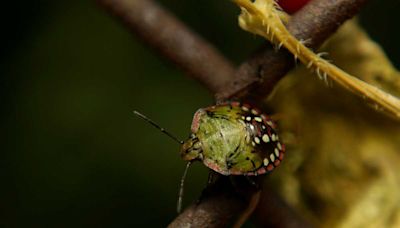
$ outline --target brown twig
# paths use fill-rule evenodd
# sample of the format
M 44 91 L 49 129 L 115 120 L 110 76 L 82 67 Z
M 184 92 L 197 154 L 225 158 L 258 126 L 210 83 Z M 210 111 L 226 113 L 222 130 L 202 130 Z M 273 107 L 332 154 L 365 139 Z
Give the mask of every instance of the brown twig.
M 235 177 L 232 185 L 232 179 L 220 175 L 218 180 L 207 188 L 206 193 L 199 202 L 193 204 L 189 207 L 181 214 L 168 226 L 169 228 L 190 227 L 226 227 L 234 225 L 239 214 L 246 215 L 247 211 L 244 211 L 249 203 L 253 195 L 258 193 L 260 189 L 254 189 L 247 179 L 240 177 Z M 258 223 L 264 227 L 271 227 L 301 228 L 312 227 L 309 223 L 302 218 L 276 194 L 267 187 L 262 188 L 262 195 L 259 204 L 255 211 Z M 260 184 L 263 180 L 263 177 L 259 177 L 259 179 L 254 181 Z
M 215 94 L 219 100 L 237 97 L 244 97 L 249 96 L 250 92 L 258 97 L 266 96 L 281 78 L 292 68 L 294 63 L 293 58 L 287 51 L 283 50 L 276 51 L 270 46 L 263 47 L 239 67 L 236 73 L 231 63 L 227 60 L 213 47 L 190 30 L 186 26 L 157 4 L 151 0 L 96 0 L 125 23 L 130 30 L 134 31 L 146 42 L 188 72 L 198 81 Z M 188 225 L 192 227 L 219 227 L 227 224 L 245 208 L 248 199 L 252 192 L 239 190 L 244 186 L 233 187 L 227 178 L 221 178 L 213 185 L 209 186 L 208 194 L 199 202 L 189 207 L 171 223 L 169 227 L 180 227 Z M 307 44 L 315 49 L 345 21 L 356 14 L 366 0 L 314 0 L 293 16 L 288 25 L 289 31 L 300 39 L 306 40 L 310 39 Z M 263 193 L 262 201 L 268 203 L 261 203 L 255 214 L 269 213 L 268 218 L 279 218 L 278 220 L 262 219 L 258 220 L 264 225 L 279 225 L 279 227 L 305 227 L 309 226 L 301 219 L 277 196 L 272 193 Z
M 187 72 L 196 80 L 205 86 L 213 94 L 221 92 L 234 74 L 235 69 L 231 63 L 219 53 L 219 51 L 195 33 L 158 4 L 152 0 L 95 0 L 101 5 L 114 15 L 126 25 L 126 27 L 142 38 L 148 45 L 157 50 L 167 58 Z
M 168 226 L 169 228 L 188 227 L 225 227 L 234 220 L 237 215 L 246 207 L 247 195 L 251 195 L 251 192 L 242 193 L 242 194 L 237 191 L 231 191 L 235 188 L 229 178 L 220 176 L 216 182 L 205 189 L 201 198 L 198 202 L 193 204 L 182 213 Z
M 216 96 L 218 100 L 223 100 L 235 97 L 245 97 L 262 98 L 269 94 L 278 81 L 294 66 L 294 59 L 292 55 L 284 49 L 277 51 L 270 45 L 263 47 L 247 60 L 241 64 L 236 72 L 234 79 Z M 313 0 L 294 15 L 290 20 L 287 26 L 288 29 L 297 39 L 306 41 L 306 45 L 312 48 L 317 48 L 347 20 L 357 14 L 360 8 L 364 5 L 367 0 Z

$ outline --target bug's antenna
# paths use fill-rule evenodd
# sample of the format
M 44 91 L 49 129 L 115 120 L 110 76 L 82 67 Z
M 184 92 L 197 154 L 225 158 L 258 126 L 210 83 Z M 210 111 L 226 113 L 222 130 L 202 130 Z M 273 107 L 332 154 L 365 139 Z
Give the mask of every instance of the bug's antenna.
M 132 112 L 139 117 L 143 119 L 155 127 L 168 136 L 177 142 L 181 144 L 183 144 L 185 143 L 181 140 L 180 140 L 172 134 L 160 126 L 152 120 L 139 112 L 135 110 Z
M 182 208 L 182 204 L 184 192 L 184 183 L 186 178 L 187 172 L 189 168 L 192 163 L 192 162 L 189 161 L 187 164 L 181 179 L 179 192 L 177 204 L 177 211 L 178 215 L 180 213 Z

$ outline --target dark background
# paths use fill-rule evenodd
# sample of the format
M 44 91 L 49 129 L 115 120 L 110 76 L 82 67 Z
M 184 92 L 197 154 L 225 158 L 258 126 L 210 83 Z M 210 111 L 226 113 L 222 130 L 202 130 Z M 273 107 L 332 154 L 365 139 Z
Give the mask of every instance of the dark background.
M 129 227 L 143 225 L 154 227 L 164 226 L 174 218 L 178 187 L 184 164 L 178 155 L 179 145 L 133 115 L 132 110 L 140 110 L 183 139 L 188 135 L 192 116 L 198 108 L 213 103 L 212 96 L 203 88 L 145 46 L 92 1 L 9 1 L 2 6 L 1 25 L 0 77 L 3 112 L 3 142 L 1 148 L 0 227 Z M 238 29 L 236 19 L 239 10 L 229 1 L 163 0 L 162 3 L 214 44 L 233 61 L 238 63 L 263 41 Z M 400 4 L 397 0 L 384 1 L 374 0 L 362 12 L 361 21 L 373 38 L 382 44 L 396 66 L 400 66 L 400 39 L 398 11 Z M 190 170 L 187 178 L 185 204 L 187 205 L 198 196 L 206 182 L 207 170 L 199 163 Z

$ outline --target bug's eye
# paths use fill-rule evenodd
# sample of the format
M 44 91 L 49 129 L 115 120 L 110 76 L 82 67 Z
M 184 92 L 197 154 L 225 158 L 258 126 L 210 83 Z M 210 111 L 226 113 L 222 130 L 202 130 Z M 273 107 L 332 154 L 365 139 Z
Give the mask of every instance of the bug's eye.
M 181 148 L 181 155 L 183 159 L 187 161 L 191 161 L 199 158 L 200 154 L 202 151 L 202 145 L 198 138 L 196 136 L 194 139 L 190 138 L 186 141 L 184 143 Z

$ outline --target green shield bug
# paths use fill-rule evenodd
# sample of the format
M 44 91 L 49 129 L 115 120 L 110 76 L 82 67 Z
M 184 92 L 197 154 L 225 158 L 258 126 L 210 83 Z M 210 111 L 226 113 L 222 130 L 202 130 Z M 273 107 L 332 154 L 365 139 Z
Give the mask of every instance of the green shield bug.
M 153 121 L 141 114 L 135 111 L 134 113 L 144 119 L 176 141 L 182 144 L 181 151 L 181 156 L 188 164 L 181 181 L 181 185 L 178 203 L 178 210 L 179 212 L 183 193 L 183 185 L 187 170 L 192 161 L 201 161 L 204 165 L 218 173 L 224 175 L 235 175 L 252 176 L 261 175 L 271 171 L 280 164 L 284 156 L 285 150 L 285 146 L 281 143 L 278 135 L 276 131 L 276 125 L 272 119 L 258 109 L 247 104 L 243 104 L 239 102 L 229 102 L 221 104 L 199 109 L 194 115 L 189 138 L 185 141 L 178 140 L 177 138 Z

